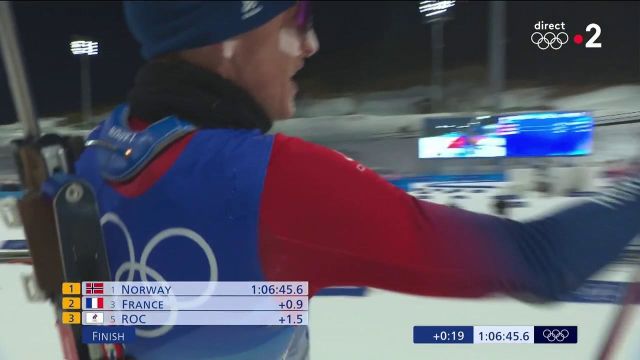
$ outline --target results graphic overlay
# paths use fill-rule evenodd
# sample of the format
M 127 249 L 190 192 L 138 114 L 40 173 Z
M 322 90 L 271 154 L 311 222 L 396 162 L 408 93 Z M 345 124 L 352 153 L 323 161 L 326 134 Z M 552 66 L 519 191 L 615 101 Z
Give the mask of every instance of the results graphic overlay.
M 289 326 L 308 325 L 308 282 L 82 282 L 82 325 L 142 326 L 177 325 L 276 325 Z
M 555 325 L 551 326 L 414 326 L 413 331 L 413 340 L 414 344 L 577 344 L 578 340 L 578 331 L 577 326 L 560 326 Z

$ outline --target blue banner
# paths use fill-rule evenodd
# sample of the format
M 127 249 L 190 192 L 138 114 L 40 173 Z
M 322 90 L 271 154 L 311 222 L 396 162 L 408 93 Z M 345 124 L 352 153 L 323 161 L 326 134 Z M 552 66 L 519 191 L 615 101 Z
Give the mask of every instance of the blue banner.
M 136 341 L 135 327 L 131 326 L 86 326 L 82 326 L 82 341 L 86 344 L 93 344 L 130 343 Z
M 577 326 L 534 326 L 534 343 L 539 344 L 577 344 L 578 340 L 578 331 Z
M 413 326 L 413 344 L 474 344 L 474 333 L 473 326 Z

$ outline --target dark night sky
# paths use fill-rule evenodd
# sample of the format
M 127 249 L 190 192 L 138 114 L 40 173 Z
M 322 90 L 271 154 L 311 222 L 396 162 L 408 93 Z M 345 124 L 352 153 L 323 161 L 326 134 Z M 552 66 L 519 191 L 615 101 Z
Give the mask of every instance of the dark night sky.
M 537 80 L 543 85 L 574 83 L 584 85 L 607 82 L 640 82 L 640 4 L 627 2 L 541 2 L 508 2 L 507 10 L 507 80 Z M 112 104 L 123 100 L 138 67 L 142 64 L 137 45 L 126 29 L 120 2 L 47 2 L 14 2 L 14 10 L 31 85 L 39 115 L 48 115 L 80 110 L 80 76 L 79 59 L 69 54 L 68 43 L 72 34 L 89 35 L 100 42 L 100 55 L 91 59 L 93 104 Z M 410 67 L 430 67 L 430 33 L 417 12 L 417 2 L 341 2 L 315 1 L 314 6 L 316 28 L 322 49 L 308 64 L 300 76 L 335 81 L 337 90 L 338 80 L 347 81 L 373 82 L 384 76 L 392 76 Z M 487 59 L 488 3 L 477 1 L 458 1 L 452 19 L 445 24 L 445 68 L 449 70 L 467 65 L 484 65 Z M 598 23 L 602 29 L 602 49 L 586 49 L 570 43 L 558 51 L 541 51 L 530 43 L 533 25 L 540 20 L 547 22 L 565 22 L 568 35 L 580 33 L 588 37 L 584 28 L 590 23 Z M 0 123 L 14 122 L 15 117 L 3 68 L 0 72 Z

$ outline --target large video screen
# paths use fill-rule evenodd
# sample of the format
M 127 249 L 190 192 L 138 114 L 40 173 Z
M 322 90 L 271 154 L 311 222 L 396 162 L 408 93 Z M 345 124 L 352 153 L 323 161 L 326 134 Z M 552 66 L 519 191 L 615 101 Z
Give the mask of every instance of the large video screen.
M 499 134 L 506 139 L 507 157 L 538 157 L 561 156 L 579 156 L 591 154 L 593 138 L 593 117 L 587 112 L 571 112 L 561 113 L 552 112 L 548 113 L 538 113 L 497 116 Z
M 494 117 L 488 116 L 468 117 L 431 118 L 425 120 L 424 129 L 426 137 L 419 138 L 419 158 L 451 158 L 502 157 L 507 156 L 506 139 L 499 135 L 497 121 Z
M 432 119 L 426 119 L 424 128 L 425 136 L 419 139 L 419 158 L 474 158 L 497 157 L 539 157 L 562 156 L 578 156 L 591 154 L 593 138 L 593 118 L 588 112 L 541 112 L 535 113 L 472 117 L 455 117 Z

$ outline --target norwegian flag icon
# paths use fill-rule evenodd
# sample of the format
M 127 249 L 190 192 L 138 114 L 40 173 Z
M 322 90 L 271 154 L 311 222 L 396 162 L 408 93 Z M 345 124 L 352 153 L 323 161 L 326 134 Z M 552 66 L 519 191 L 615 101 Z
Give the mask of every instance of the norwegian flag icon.
M 92 295 L 97 294 L 103 294 L 104 292 L 104 283 L 100 283 L 95 282 L 91 283 L 87 283 L 86 286 L 85 291 L 86 289 L 86 294 Z

